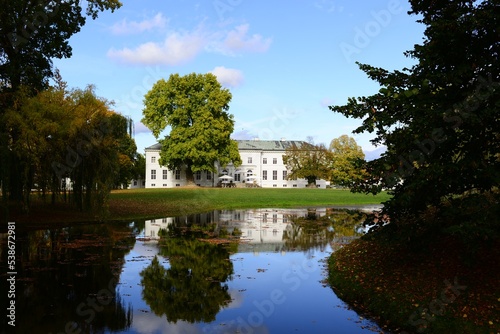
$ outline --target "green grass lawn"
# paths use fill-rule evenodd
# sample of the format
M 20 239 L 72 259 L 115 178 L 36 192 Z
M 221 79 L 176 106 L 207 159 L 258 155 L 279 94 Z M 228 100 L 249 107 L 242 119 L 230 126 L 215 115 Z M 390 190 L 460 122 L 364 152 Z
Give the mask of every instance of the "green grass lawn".
M 68 204 L 60 203 L 53 205 L 42 201 L 38 195 L 33 195 L 29 216 L 21 212 L 18 205 L 12 204 L 9 217 L 10 221 L 15 221 L 33 226 L 42 226 L 43 224 L 60 223 L 145 219 L 175 216 L 207 212 L 218 209 L 272 208 L 284 208 L 318 206 L 330 207 L 335 206 L 358 206 L 382 203 L 391 197 L 386 193 L 382 193 L 375 196 L 362 194 L 352 193 L 348 190 L 328 189 L 293 188 L 289 189 L 259 188 L 216 188 L 186 187 L 184 188 L 150 189 L 116 190 L 111 192 L 107 208 L 108 214 L 104 216 L 76 211 L 74 207 Z
M 217 209 L 236 209 L 269 207 L 282 208 L 317 206 L 360 205 L 379 204 L 389 199 L 389 195 L 385 193 L 375 195 L 369 195 L 353 193 L 347 190 L 321 189 L 303 189 L 235 188 L 170 188 L 168 189 L 140 189 L 113 191 L 110 197 L 110 211 L 112 216 L 145 217 L 151 217 L 165 215 L 172 216 L 195 213 L 205 212 Z

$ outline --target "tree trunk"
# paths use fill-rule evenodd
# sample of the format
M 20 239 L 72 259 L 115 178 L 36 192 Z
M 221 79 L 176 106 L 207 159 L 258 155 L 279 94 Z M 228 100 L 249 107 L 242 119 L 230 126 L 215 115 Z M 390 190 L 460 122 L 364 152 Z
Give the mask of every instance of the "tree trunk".
M 191 169 L 191 165 L 188 165 L 186 169 L 186 185 L 190 186 L 195 185 L 196 185 L 194 181 L 194 174 Z

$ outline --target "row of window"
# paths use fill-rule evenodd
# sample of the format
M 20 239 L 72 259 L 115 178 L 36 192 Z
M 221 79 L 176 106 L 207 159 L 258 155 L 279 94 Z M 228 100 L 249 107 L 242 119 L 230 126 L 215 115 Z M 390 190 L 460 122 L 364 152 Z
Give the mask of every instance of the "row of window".
M 262 180 L 268 180 L 268 172 L 267 170 L 263 170 L 262 173 Z M 274 170 L 272 172 L 272 180 L 278 180 L 278 171 Z M 284 170 L 282 172 L 282 180 L 287 180 L 287 172 L 288 171 Z
M 248 157 L 247 159 L 247 163 L 250 164 L 252 164 L 253 160 L 252 157 Z M 267 158 L 263 158 L 262 160 L 262 164 L 267 164 Z M 273 164 L 277 164 L 278 163 L 277 158 L 273 158 Z
M 181 175 L 180 170 L 175 170 L 174 172 L 174 176 L 175 180 L 179 180 L 181 179 Z M 194 173 L 195 180 L 201 180 L 202 174 L 201 170 Z M 168 179 L 168 170 L 163 170 L 162 173 L 162 179 L 164 180 Z M 157 174 L 155 169 L 151 170 L 151 179 L 155 181 Z M 206 171 L 206 180 L 211 180 L 212 178 L 212 173 L 208 171 Z

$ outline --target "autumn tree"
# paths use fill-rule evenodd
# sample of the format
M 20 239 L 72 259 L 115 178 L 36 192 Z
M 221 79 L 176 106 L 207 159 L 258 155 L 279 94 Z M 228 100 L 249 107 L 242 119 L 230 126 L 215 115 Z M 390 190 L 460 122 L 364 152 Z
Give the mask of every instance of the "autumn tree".
M 10 146 L 15 144 L 23 134 L 13 131 L 5 126 L 6 122 L 2 118 L 8 109 L 19 109 L 19 99 L 18 90 L 24 85 L 22 94 L 34 95 L 49 87 L 49 80 L 54 74 L 52 62 L 53 58 L 70 58 L 72 50 L 68 40 L 83 27 L 88 16 L 95 20 L 99 13 L 106 10 L 114 11 L 122 5 L 118 0 L 89 0 L 84 2 L 76 0 L 33 1 L 29 0 L 0 0 L 0 146 L 0 181 L 2 185 L 2 203 L 5 214 L 3 218 L 7 218 L 7 196 L 21 202 L 24 188 L 22 173 L 25 173 L 25 167 L 21 166 L 21 162 L 13 152 Z
M 360 182 L 364 180 L 366 174 L 363 168 L 365 156 L 361 147 L 356 143 L 355 139 L 347 135 L 343 135 L 338 138 L 333 139 L 330 144 L 329 149 L 331 153 L 332 164 L 331 165 L 332 168 L 330 177 L 331 183 L 343 186 L 350 187 L 356 182 Z
M 366 163 L 370 178 L 356 184 L 356 190 L 375 193 L 385 188 L 392 189 L 392 197 L 384 206 L 394 221 L 400 224 L 417 221 L 419 216 L 430 207 L 434 207 L 442 219 L 451 224 L 467 221 L 480 221 L 485 224 L 498 221 L 499 205 L 498 187 L 500 183 L 500 119 L 499 115 L 500 87 L 500 46 L 498 32 L 500 14 L 498 1 L 412 1 L 412 9 L 410 13 L 421 16 L 420 22 L 426 25 L 424 42 L 405 54 L 415 60 L 416 64 L 409 69 L 390 71 L 368 65 L 360 64 L 361 69 L 381 86 L 379 92 L 370 96 L 349 99 L 346 105 L 329 107 L 335 112 L 364 120 L 354 133 L 367 131 L 376 133 L 373 144 L 386 144 L 387 150 L 380 158 Z M 473 233 L 479 233 L 477 225 Z
M 20 91 L 16 92 L 14 101 L 18 101 L 1 117 L 11 132 L 19 133 L 18 139 L 10 144 L 11 156 L 15 158 L 20 169 L 18 174 L 24 211 L 28 211 L 31 189 L 36 187 L 44 195 L 50 192 L 53 203 L 64 188 L 64 179 L 70 178 L 72 191 L 71 201 L 78 209 L 98 211 L 106 205 L 107 196 L 120 175 L 128 175 L 133 164 L 132 160 L 136 154 L 136 145 L 129 132 L 130 120 L 112 110 L 109 102 L 96 96 L 93 85 L 83 89 L 67 91 L 59 87 L 51 87 L 32 97 Z
M 171 129 L 169 135 L 159 141 L 162 145 L 159 162 L 170 169 L 179 169 L 185 166 L 188 183 L 194 183 L 194 172 L 206 170 L 216 172 L 215 165 L 216 160 L 223 166 L 231 162 L 237 166 L 242 163 L 236 142 L 229 138 L 234 128 L 233 116 L 228 112 L 231 95 L 228 89 L 222 88 L 216 77 L 212 73 L 202 74 L 191 73 L 185 76 L 172 74 L 167 81 L 160 79 L 145 96 L 143 113 L 144 117 L 142 121 L 153 133 L 156 139 L 168 125 Z
M 323 145 L 313 145 L 309 143 L 304 142 L 299 146 L 294 145 L 288 148 L 283 156 L 283 161 L 290 172 L 287 177 L 290 179 L 304 178 L 308 180 L 308 184 L 314 184 L 319 179 L 323 179 L 328 180 L 330 177 L 332 160 L 330 151 Z

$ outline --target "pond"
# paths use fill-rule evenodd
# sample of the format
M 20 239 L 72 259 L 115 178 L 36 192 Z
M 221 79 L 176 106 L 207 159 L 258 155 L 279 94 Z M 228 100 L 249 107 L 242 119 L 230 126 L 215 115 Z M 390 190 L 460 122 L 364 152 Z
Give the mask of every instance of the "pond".
M 15 333 L 225 333 L 364 333 L 383 332 L 376 324 L 359 315 L 338 298 L 326 282 L 326 259 L 331 253 L 359 236 L 364 215 L 358 211 L 327 208 L 287 209 L 224 210 L 184 217 L 170 217 L 144 221 L 84 225 L 16 233 L 15 329 Z M 1 292 L 9 291 L 7 260 L 7 235 L 1 234 Z M 2 328 L 8 328 L 9 317 L 2 316 Z M 2 297 L 2 310 L 9 308 L 8 301 Z

